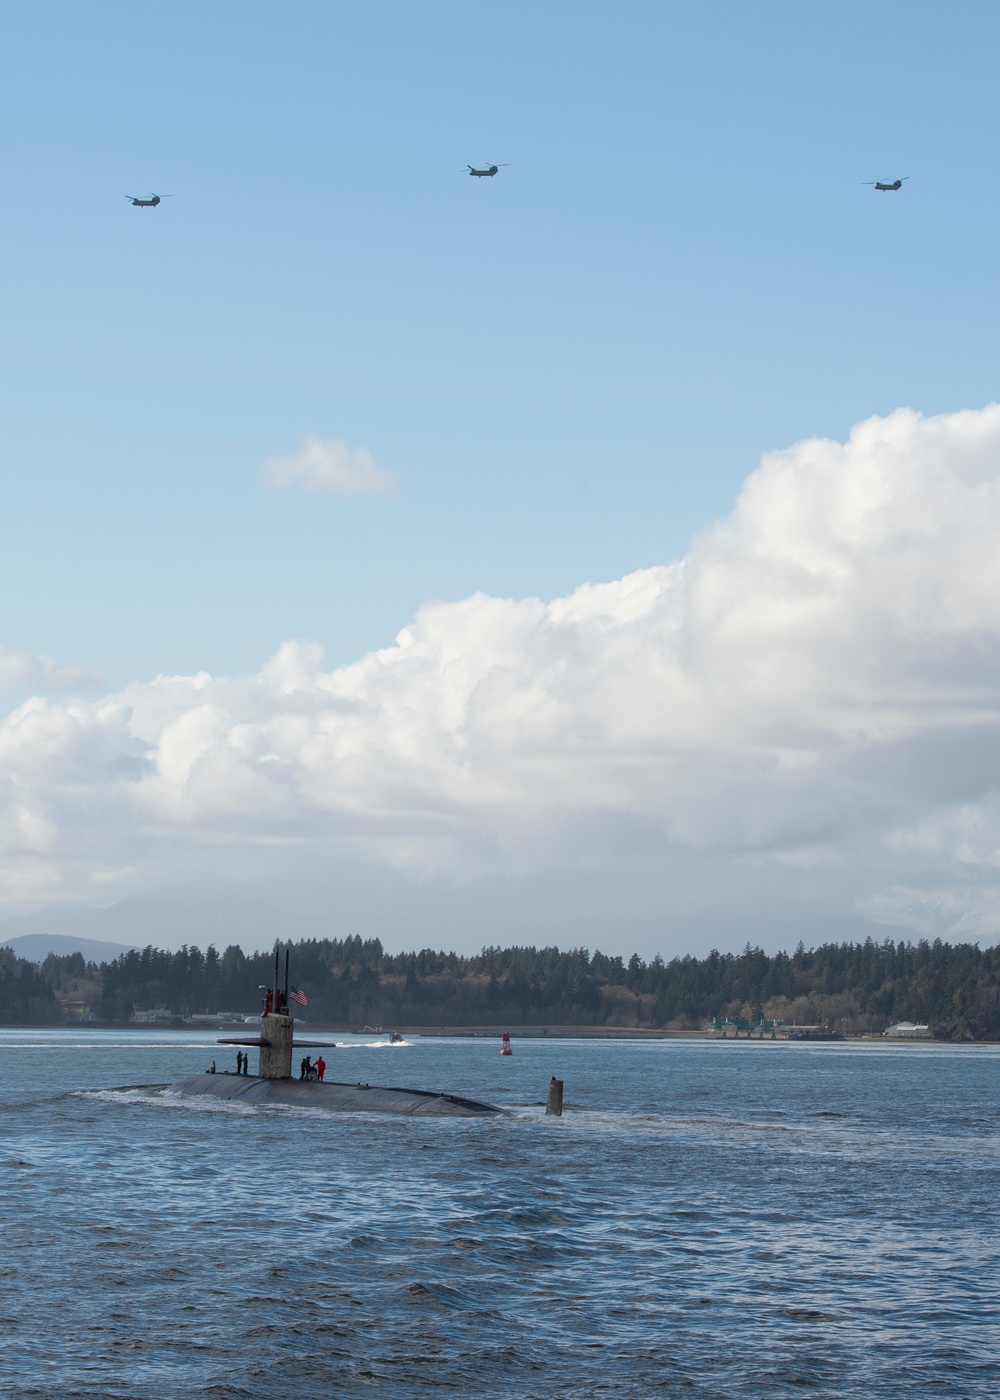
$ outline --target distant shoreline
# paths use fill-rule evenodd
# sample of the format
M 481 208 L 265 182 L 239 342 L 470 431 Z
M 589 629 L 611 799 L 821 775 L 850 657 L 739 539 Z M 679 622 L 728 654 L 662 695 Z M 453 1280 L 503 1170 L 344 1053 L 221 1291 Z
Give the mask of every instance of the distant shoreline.
M 722 1041 L 729 1043 L 788 1043 L 809 1045 L 859 1043 L 904 1045 L 981 1046 L 998 1043 L 990 1040 L 952 1040 L 932 1037 L 888 1036 L 881 1034 L 839 1035 L 834 1039 L 801 1039 L 778 1033 L 772 1042 L 771 1036 L 724 1036 L 713 1030 L 688 1030 L 630 1027 L 556 1026 L 489 1027 L 475 1026 L 393 1026 L 383 1031 L 359 1031 L 352 1028 L 299 1021 L 301 1032 L 348 1035 L 387 1035 L 393 1029 L 405 1036 L 478 1040 L 498 1040 L 505 1028 L 512 1040 Z M 99 1022 L 82 1022 L 73 1024 L 0 1025 L 0 1030 L 148 1033 L 154 1031 L 181 1035 L 195 1033 L 215 1034 L 244 1028 L 227 1026 L 194 1026 Z M 247 1034 L 252 1034 L 252 1027 L 246 1027 Z

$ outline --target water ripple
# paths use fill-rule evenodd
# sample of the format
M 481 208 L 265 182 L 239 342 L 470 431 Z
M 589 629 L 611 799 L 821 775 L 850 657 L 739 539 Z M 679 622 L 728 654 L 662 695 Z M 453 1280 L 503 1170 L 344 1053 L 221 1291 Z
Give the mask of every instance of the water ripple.
M 499 1080 L 492 1046 L 414 1038 L 398 1061 L 383 1046 L 356 1044 L 350 1060 L 364 1080 L 395 1079 L 490 1098 L 515 1111 L 501 1122 L 409 1120 L 181 1100 L 150 1087 L 199 1071 L 216 1048 L 208 1036 L 4 1032 L 0 1169 L 6 1211 L 0 1318 L 6 1335 L 4 1397 L 69 1396 L 154 1400 L 193 1395 L 235 1400 L 288 1390 L 302 1399 L 441 1395 L 508 1397 L 712 1397 L 762 1391 L 772 1400 L 792 1397 L 983 1400 L 995 1394 L 1000 1247 L 994 1218 L 998 1181 L 1000 1053 L 925 1047 L 780 1047 L 782 1054 L 708 1043 L 522 1042 Z M 568 1113 L 548 1121 L 535 1105 L 551 1073 L 566 1079 Z

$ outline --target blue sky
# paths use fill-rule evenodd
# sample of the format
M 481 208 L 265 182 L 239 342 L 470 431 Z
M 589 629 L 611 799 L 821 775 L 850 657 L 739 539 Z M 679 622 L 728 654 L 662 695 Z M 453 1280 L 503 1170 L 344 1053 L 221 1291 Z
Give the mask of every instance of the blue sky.
M 116 683 L 165 670 L 252 670 L 286 636 L 317 638 L 337 662 L 389 641 L 421 601 L 484 591 L 545 597 L 683 554 L 692 533 L 726 511 L 761 452 L 812 434 L 843 435 L 857 419 L 908 403 L 928 413 L 989 402 L 996 386 L 995 8 L 986 5 L 608 4 L 44 4 L 7 11 L 2 63 L 2 259 L 8 270 L 2 384 L 5 513 L 0 620 L 6 645 L 68 658 Z M 364 446 L 401 484 L 391 501 L 276 497 L 260 487 L 261 463 L 297 449 L 305 432 Z M 493 182 L 462 177 L 465 161 L 510 160 Z M 155 211 L 133 210 L 121 196 L 158 190 L 175 195 Z M 876 196 L 861 180 L 911 174 L 900 196 Z
M 0 646 L 95 674 L 109 694 L 166 675 L 251 676 L 289 638 L 319 643 L 331 668 L 387 646 L 425 603 L 486 596 L 547 601 L 684 557 L 694 536 L 727 515 L 762 454 L 813 437 L 846 438 L 855 422 L 909 405 L 927 416 L 986 405 L 997 397 L 997 8 L 986 4 L 616 3 L 262 3 L 40 4 L 6 9 L 0 47 L 0 256 L 7 271 L 0 373 L 3 549 L 0 553 Z M 308 435 L 366 452 L 396 490 L 353 497 L 268 484 L 265 462 L 296 455 Z M 493 181 L 466 178 L 466 162 L 510 161 Z M 900 194 L 878 195 L 862 181 L 910 175 Z M 172 194 L 157 210 L 132 209 L 123 195 Z M 45 682 L 12 684 L 11 707 Z

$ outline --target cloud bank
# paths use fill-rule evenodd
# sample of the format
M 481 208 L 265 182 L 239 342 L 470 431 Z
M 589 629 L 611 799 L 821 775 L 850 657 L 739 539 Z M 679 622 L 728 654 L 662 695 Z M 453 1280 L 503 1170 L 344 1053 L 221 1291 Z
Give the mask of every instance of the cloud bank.
M 351 448 L 343 441 L 325 441 L 311 436 L 306 438 L 302 449 L 296 456 L 271 459 L 264 466 L 265 480 L 276 489 L 295 486 L 308 491 L 324 491 L 345 497 L 363 494 L 381 494 L 394 491 L 397 480 L 389 473 L 377 468 L 369 452 L 363 448 Z
M 167 676 L 91 703 L 30 700 L 0 725 L 0 902 L 10 910 L 51 899 L 113 898 L 202 882 L 280 892 L 349 869 L 374 892 L 381 878 L 439 892 L 499 888 L 530 893 L 555 871 L 566 889 L 602 890 L 606 908 L 634 909 L 636 889 L 654 921 L 711 906 L 741 944 L 750 887 L 771 911 L 793 897 L 804 921 L 831 908 L 917 929 L 991 941 L 1000 920 L 1000 406 L 928 419 L 908 409 L 858 424 L 846 443 L 812 439 L 767 456 L 745 485 L 731 514 L 696 538 L 686 558 L 548 601 L 476 596 L 422 608 L 389 647 L 329 672 L 316 645 L 290 640 L 252 677 Z M 434 943 L 455 946 L 445 921 Z

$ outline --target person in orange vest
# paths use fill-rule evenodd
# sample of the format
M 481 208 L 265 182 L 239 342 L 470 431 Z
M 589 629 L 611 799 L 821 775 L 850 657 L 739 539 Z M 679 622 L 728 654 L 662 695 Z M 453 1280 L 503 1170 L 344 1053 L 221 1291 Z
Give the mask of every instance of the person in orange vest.
M 316 1058 L 315 1067 L 318 1079 L 321 1083 L 324 1077 L 325 1069 L 325 1062 L 321 1055 Z

